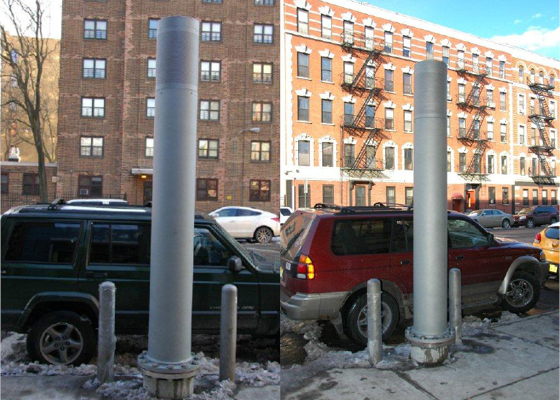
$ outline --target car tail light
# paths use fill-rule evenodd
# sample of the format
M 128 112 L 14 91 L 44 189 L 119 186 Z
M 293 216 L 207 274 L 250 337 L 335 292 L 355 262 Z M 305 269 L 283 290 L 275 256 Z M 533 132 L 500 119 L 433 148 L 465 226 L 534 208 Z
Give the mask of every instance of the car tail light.
M 540 232 L 538 233 L 537 234 L 534 240 L 535 243 L 540 243 L 541 241 L 541 234 Z
M 279 218 L 277 217 L 275 217 L 270 219 L 274 220 L 272 221 L 279 222 Z
M 306 279 L 310 280 L 315 278 L 315 270 L 312 261 L 309 257 L 305 255 L 301 255 L 298 262 L 297 269 L 297 273 L 296 277 L 299 279 Z

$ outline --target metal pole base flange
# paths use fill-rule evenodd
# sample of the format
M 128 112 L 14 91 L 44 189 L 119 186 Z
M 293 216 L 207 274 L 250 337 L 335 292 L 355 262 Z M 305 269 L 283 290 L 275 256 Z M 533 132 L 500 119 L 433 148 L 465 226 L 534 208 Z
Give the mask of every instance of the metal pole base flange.
M 160 399 L 166 399 L 177 400 L 184 399 L 192 395 L 194 391 L 194 380 L 200 369 L 199 361 L 197 357 L 193 357 L 184 363 L 162 363 L 152 360 L 147 357 L 147 353 L 143 352 L 138 358 L 138 366 L 143 374 L 143 387 L 147 390 L 149 394 Z
M 435 365 L 441 363 L 448 357 L 449 351 L 449 346 L 455 341 L 455 333 L 453 329 L 447 328 L 445 332 L 439 335 L 428 335 L 420 334 L 414 331 L 413 327 L 408 327 L 405 333 L 406 340 L 411 344 L 411 350 L 410 355 L 413 360 L 420 364 L 427 365 Z

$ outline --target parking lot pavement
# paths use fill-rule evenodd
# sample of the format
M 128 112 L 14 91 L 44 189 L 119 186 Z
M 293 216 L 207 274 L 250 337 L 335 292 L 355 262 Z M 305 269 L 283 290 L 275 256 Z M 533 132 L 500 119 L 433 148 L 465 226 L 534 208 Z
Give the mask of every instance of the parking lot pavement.
M 246 249 L 254 251 L 258 253 L 267 259 L 267 261 L 279 264 L 280 260 L 280 254 L 279 256 L 280 248 L 280 242 L 278 237 L 275 237 L 270 243 L 266 244 L 244 242 L 240 242 Z

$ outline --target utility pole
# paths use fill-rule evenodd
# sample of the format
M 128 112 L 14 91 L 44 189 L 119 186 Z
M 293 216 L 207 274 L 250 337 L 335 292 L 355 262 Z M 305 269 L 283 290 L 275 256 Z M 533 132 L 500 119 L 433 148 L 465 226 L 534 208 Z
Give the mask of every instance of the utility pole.
M 157 49 L 158 70 L 156 80 L 156 100 L 154 166 L 154 186 L 152 216 L 149 331 L 148 352 L 139 356 L 138 364 L 144 376 L 144 386 L 152 396 L 168 399 L 183 399 L 193 394 L 194 378 L 201 367 L 191 353 L 192 304 L 193 286 L 193 245 L 195 205 L 197 103 L 198 99 L 199 29 L 199 21 L 189 17 L 175 17 L 162 18 L 158 24 Z
M 447 66 L 441 61 L 427 60 L 416 64 L 414 98 L 415 102 L 414 177 L 414 249 L 413 303 L 414 313 L 413 326 L 406 331 L 406 336 L 411 346 L 411 358 L 419 363 L 433 365 L 441 362 L 447 358 L 450 344 L 454 341 L 454 332 L 447 327 L 447 265 L 448 261 L 447 236 L 447 115 L 446 111 L 447 75 Z

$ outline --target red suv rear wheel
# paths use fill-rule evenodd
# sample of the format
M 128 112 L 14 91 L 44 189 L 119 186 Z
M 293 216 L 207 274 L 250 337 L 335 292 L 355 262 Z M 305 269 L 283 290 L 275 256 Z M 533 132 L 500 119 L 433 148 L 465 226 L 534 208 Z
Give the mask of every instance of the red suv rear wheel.
M 365 293 L 355 298 L 349 309 L 346 319 L 347 335 L 356 343 L 365 346 L 367 345 L 367 294 Z M 382 308 L 383 340 L 387 340 L 394 332 L 399 320 L 399 309 L 398 304 L 394 298 L 388 293 L 382 293 Z

